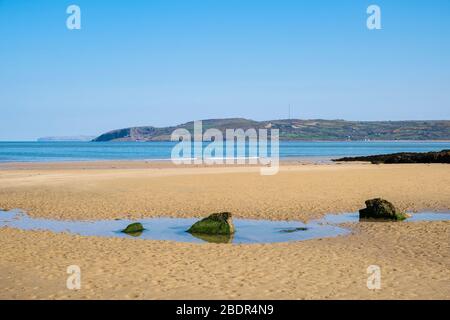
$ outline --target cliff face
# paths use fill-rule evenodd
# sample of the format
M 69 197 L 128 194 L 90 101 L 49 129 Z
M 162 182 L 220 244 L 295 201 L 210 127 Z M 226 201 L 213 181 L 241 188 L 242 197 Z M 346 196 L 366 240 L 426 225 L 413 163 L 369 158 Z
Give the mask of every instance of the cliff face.
M 126 141 L 127 139 L 131 140 L 131 128 L 127 128 L 125 129 L 120 129 L 111 131 L 101 135 L 93 140 L 94 141 L 98 141 L 98 142 L 102 141 L 106 141 L 121 140 Z
M 438 121 L 378 121 L 374 122 L 335 120 L 302 120 L 296 119 L 261 121 L 257 121 L 239 118 L 217 119 L 203 120 L 203 131 L 212 128 L 220 129 L 224 134 L 226 129 L 245 129 L 253 128 L 258 129 L 265 128 L 280 129 L 280 140 L 328 140 L 333 141 L 356 140 L 450 140 L 450 121 L 446 120 Z M 92 141 L 170 141 L 170 135 L 176 128 L 183 128 L 193 132 L 193 121 L 176 126 L 158 128 L 150 126 L 125 128 L 111 131 L 97 137 Z
M 132 127 L 134 128 L 129 128 L 114 130 L 101 135 L 93 140 L 98 142 L 101 141 L 130 141 L 143 140 L 147 140 L 151 137 L 155 136 L 158 130 L 153 127 Z

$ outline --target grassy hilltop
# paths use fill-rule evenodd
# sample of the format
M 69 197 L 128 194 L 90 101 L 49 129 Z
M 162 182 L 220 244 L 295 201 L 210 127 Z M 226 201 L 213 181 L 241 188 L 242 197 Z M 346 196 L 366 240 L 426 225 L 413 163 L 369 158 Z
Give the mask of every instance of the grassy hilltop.
M 356 121 L 334 120 L 323 120 L 319 119 L 311 120 L 289 119 L 281 120 L 257 121 L 241 118 L 232 118 L 228 119 L 215 119 L 203 120 L 203 130 L 210 128 L 216 128 L 225 133 L 225 129 L 271 128 L 280 130 L 280 140 L 327 140 L 332 141 L 355 140 L 450 140 L 450 121 L 446 120 L 433 121 L 429 120 L 417 121 Z M 170 141 L 170 135 L 176 128 L 184 128 L 193 133 L 193 121 L 181 125 L 160 128 L 149 126 L 118 129 L 102 134 L 92 141 Z

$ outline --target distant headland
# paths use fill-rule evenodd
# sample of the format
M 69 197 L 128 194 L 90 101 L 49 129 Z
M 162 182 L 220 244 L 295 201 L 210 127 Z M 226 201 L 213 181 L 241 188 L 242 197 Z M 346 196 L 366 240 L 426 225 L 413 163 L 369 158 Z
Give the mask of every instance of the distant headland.
M 236 129 L 240 128 L 246 130 L 250 128 L 259 129 L 279 129 L 280 135 L 280 140 L 315 141 L 336 141 L 393 140 L 450 140 L 450 120 L 427 120 L 405 121 L 354 121 L 313 119 L 309 120 L 293 119 L 258 121 L 242 118 L 230 118 L 226 119 L 213 119 L 203 120 L 203 129 L 216 128 L 223 132 L 227 129 Z M 133 127 L 111 130 L 91 140 L 95 142 L 110 141 L 170 141 L 171 134 L 175 129 L 182 128 L 187 129 L 192 133 L 194 125 L 193 121 L 178 125 L 166 127 L 155 127 L 151 126 Z
M 56 136 L 42 137 L 37 139 L 37 141 L 42 142 L 61 142 L 68 141 L 66 142 L 81 141 L 91 141 L 96 138 L 94 137 L 96 136 L 87 136 L 81 135 L 83 136 Z

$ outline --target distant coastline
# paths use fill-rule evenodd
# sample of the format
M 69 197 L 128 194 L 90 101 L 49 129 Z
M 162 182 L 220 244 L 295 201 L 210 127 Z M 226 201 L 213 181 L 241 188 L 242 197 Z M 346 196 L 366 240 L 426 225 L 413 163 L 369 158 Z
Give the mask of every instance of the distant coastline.
M 310 141 L 314 142 L 325 141 L 335 142 L 340 141 L 450 141 L 450 120 L 427 120 L 405 121 L 357 121 L 313 119 L 309 120 L 293 119 L 258 121 L 241 118 L 231 118 L 229 119 L 214 119 L 202 120 L 203 130 L 214 128 L 224 133 L 226 129 L 241 129 L 245 130 L 252 129 L 278 129 L 281 141 Z M 177 129 L 185 129 L 192 133 L 194 122 L 193 121 L 178 125 L 160 128 L 151 126 L 131 127 L 109 131 L 93 139 L 94 142 L 120 141 L 170 141 L 172 132 Z
M 36 139 L 37 142 L 72 142 L 76 141 L 80 142 L 87 141 L 91 141 L 96 138 L 94 137 L 96 136 L 79 135 L 81 136 L 57 136 L 41 137 Z
M 377 140 L 294 140 L 284 139 L 280 138 L 280 142 L 305 142 L 318 143 L 349 142 L 364 142 L 371 143 L 369 142 L 380 143 L 384 142 L 389 143 L 404 143 L 408 142 L 415 143 L 445 143 L 450 142 L 450 139 L 441 139 L 431 140 L 433 139 L 425 140 Z M 53 140 L 44 138 L 38 138 L 34 140 L 0 140 L 0 143 L 16 143 L 49 142 L 100 142 L 98 141 L 93 141 L 96 137 L 91 135 L 92 139 L 82 140 L 73 140 L 55 139 Z M 154 142 L 171 142 L 170 140 L 148 141 L 120 141 L 112 140 L 110 141 L 100 141 L 103 142 L 120 143 L 135 142 L 139 143 Z

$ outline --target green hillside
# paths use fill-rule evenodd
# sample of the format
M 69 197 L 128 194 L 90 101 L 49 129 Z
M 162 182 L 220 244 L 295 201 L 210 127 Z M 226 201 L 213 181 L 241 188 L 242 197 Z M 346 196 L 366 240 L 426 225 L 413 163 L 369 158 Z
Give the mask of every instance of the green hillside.
M 225 133 L 225 129 L 234 129 L 265 128 L 280 129 L 280 140 L 321 140 L 334 141 L 357 140 L 450 140 L 450 121 L 446 120 L 432 121 L 428 120 L 420 121 L 356 121 L 334 120 L 323 120 L 319 119 L 311 120 L 290 119 L 282 120 L 257 121 L 240 118 L 233 118 L 229 119 L 215 119 L 203 120 L 203 131 L 213 127 Z M 193 121 L 181 125 L 159 128 L 150 126 L 140 127 L 133 127 L 115 130 L 105 133 L 97 137 L 92 141 L 169 141 L 171 133 L 178 128 L 184 128 L 193 133 Z

